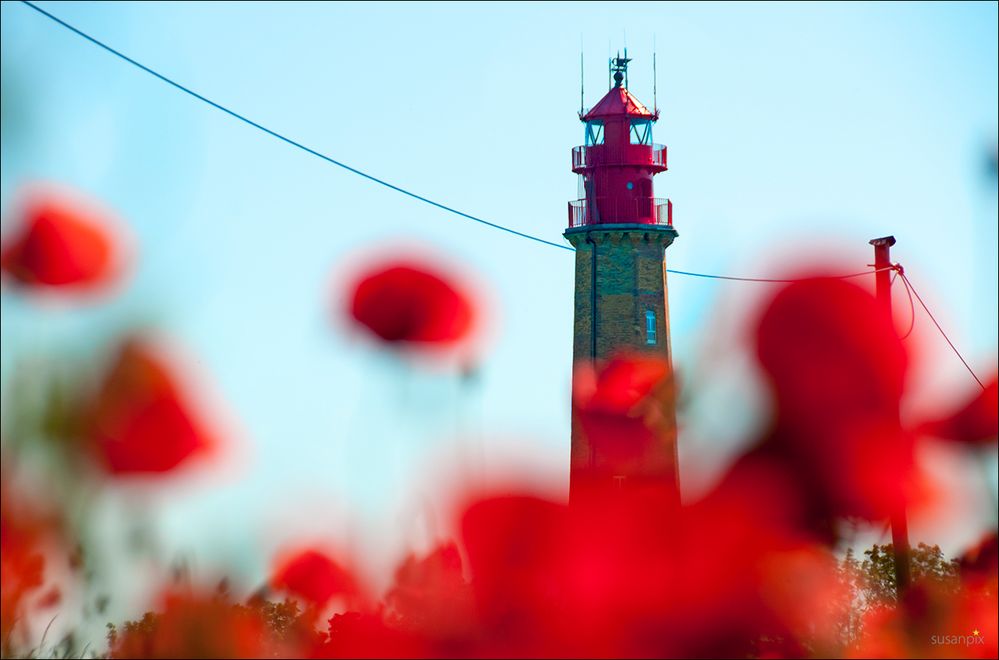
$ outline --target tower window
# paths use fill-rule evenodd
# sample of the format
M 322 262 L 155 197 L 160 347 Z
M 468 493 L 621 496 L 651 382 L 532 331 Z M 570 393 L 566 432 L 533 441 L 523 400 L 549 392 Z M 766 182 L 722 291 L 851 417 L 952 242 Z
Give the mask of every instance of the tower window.
M 604 123 L 600 120 L 594 120 L 586 123 L 585 145 L 588 146 L 599 145 L 604 143 Z
M 646 324 L 646 343 L 649 345 L 657 345 L 657 337 L 656 316 L 655 312 L 651 310 L 647 310 L 645 314 Z
M 631 144 L 652 145 L 652 121 L 644 119 L 632 119 L 631 123 L 630 140 Z

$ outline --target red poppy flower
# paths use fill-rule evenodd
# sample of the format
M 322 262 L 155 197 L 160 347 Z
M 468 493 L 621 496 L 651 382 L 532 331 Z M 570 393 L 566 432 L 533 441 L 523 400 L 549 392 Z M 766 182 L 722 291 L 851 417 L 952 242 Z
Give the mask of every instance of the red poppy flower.
M 716 487 L 700 500 L 684 507 L 664 563 L 672 573 L 670 605 L 671 639 L 682 650 L 678 656 L 713 657 L 765 656 L 764 649 L 755 647 L 762 639 L 782 640 L 778 657 L 799 657 L 805 653 L 798 641 L 802 633 L 822 629 L 816 623 L 825 620 L 828 603 L 839 597 L 832 556 L 801 523 L 808 503 L 801 501 L 796 483 L 782 465 L 759 453 L 741 458 L 726 474 Z M 767 648 L 769 654 L 779 650 Z
M 588 441 L 590 467 L 586 474 L 579 472 L 574 476 L 573 496 L 592 489 L 602 493 L 613 480 L 613 476 L 627 474 L 632 482 L 646 474 L 651 479 L 675 469 L 674 439 L 676 431 L 672 408 L 674 390 L 669 361 L 658 356 L 627 353 L 620 353 L 607 361 L 593 365 L 588 362 L 579 362 L 574 367 L 573 392 L 573 409 L 575 422 Z
M 671 593 L 664 579 L 666 524 L 642 505 L 630 508 L 619 499 L 613 506 L 601 506 L 595 498 L 584 505 L 571 507 L 528 496 L 510 495 L 481 500 L 468 507 L 461 521 L 481 630 L 477 655 L 489 657 L 631 657 L 668 655 L 657 629 L 662 629 L 665 604 Z
M 668 361 L 658 356 L 627 353 L 621 353 L 594 370 L 587 361 L 576 365 L 573 394 L 576 403 L 590 410 L 621 414 L 629 413 L 649 396 L 657 386 L 661 385 L 670 372 L 670 366 Z
M 23 603 L 27 595 L 42 586 L 45 563 L 43 555 L 32 544 L 32 540 L 21 537 L 16 530 L 11 529 L 6 518 L 0 523 L 2 538 L 2 558 L 0 558 L 0 574 L 2 578 L 0 589 L 0 631 L 6 639 L 20 616 Z
M 356 593 L 356 585 L 353 577 L 324 552 L 311 548 L 307 548 L 287 553 L 279 559 L 271 578 L 271 586 L 276 589 L 283 590 L 302 598 L 310 604 L 319 607 L 326 605 L 334 596 L 348 596 Z
M 460 527 L 468 560 L 469 584 L 464 581 L 461 558 L 453 544 L 441 547 L 424 558 L 410 557 L 400 566 L 384 606 L 332 617 L 326 642 L 314 652 L 321 657 L 786 657 L 802 656 L 808 649 L 800 640 L 827 642 L 815 628 L 824 619 L 831 600 L 840 598 L 832 556 L 797 530 L 793 522 L 801 512 L 791 483 L 768 464 L 759 461 L 734 469 L 717 488 L 700 501 L 665 518 L 655 492 L 622 488 L 613 497 L 588 499 L 570 506 L 526 495 L 510 494 L 476 500 L 463 511 Z
M 960 408 L 948 417 L 923 425 L 920 430 L 924 433 L 951 441 L 973 445 L 978 444 L 982 445 L 994 443 L 999 435 L 999 381 L 994 374 L 983 389 L 977 389 L 974 395 Z
M 763 471 L 733 479 L 701 502 L 668 519 L 648 492 L 623 489 L 610 499 L 588 499 L 568 507 L 530 497 L 506 496 L 477 501 L 464 514 L 462 527 L 481 628 L 478 654 L 494 657 L 740 657 L 756 652 L 759 639 L 782 639 L 783 652 L 803 653 L 793 633 L 813 624 L 830 594 L 831 557 L 786 525 L 789 492 L 784 481 L 766 482 L 771 473 Z M 803 599 L 795 584 L 814 586 L 815 594 Z
M 18 233 L 0 250 L 0 268 L 22 285 L 38 287 L 85 287 L 108 282 L 115 273 L 121 258 L 121 239 L 111 227 L 110 219 L 106 211 L 99 210 L 90 202 L 50 193 L 31 196 L 27 201 Z
M 205 424 L 186 397 L 177 379 L 161 356 L 140 340 L 130 340 L 123 345 L 105 378 L 90 412 L 91 445 L 101 463 L 112 474 L 161 473 L 170 471 L 193 458 L 210 452 L 216 445 Z
M 959 559 L 960 574 L 963 584 L 969 589 L 996 594 L 999 583 L 999 538 L 996 531 L 992 531 L 981 538 L 977 544 L 965 552 Z
M 452 345 L 468 337 L 472 329 L 475 315 L 473 304 L 457 286 L 444 277 L 421 265 L 399 262 L 379 266 L 364 273 L 353 286 L 349 312 L 353 319 L 384 342 L 436 346 Z
M 0 490 L 0 632 L 5 643 L 9 642 L 15 624 L 24 617 L 28 598 L 43 586 L 45 579 L 45 548 L 53 541 L 59 541 L 61 534 L 60 520 L 52 513 L 39 508 L 37 504 L 26 500 L 23 493 L 15 490 L 9 486 L 8 474 L 5 469 Z M 39 607 L 47 607 L 57 603 L 61 592 L 54 588 L 33 605 Z
M 950 657 L 973 658 L 996 658 L 998 649 L 999 614 L 995 592 L 980 592 L 963 588 L 954 590 L 928 580 L 913 584 L 896 607 L 883 606 L 870 609 L 864 615 L 861 625 L 862 635 L 857 645 L 848 656 L 855 658 L 929 658 Z
M 387 624 L 379 614 L 367 612 L 349 612 L 342 614 L 337 614 L 329 619 L 328 638 L 324 644 L 314 651 L 314 657 L 325 658 L 423 658 L 440 657 L 433 651 L 432 638 L 404 631 Z
M 552 569 L 563 548 L 560 531 L 566 527 L 564 507 L 537 498 L 521 496 L 509 496 L 482 500 L 471 505 L 462 517 L 462 530 L 469 561 L 475 598 L 487 639 L 491 639 L 498 656 L 514 657 L 522 655 L 533 647 L 538 647 L 538 654 L 542 655 L 553 622 L 560 611 L 559 606 L 566 601 L 560 597 L 557 578 Z
M 773 385 L 783 421 L 810 429 L 836 419 L 874 416 L 890 420 L 897 418 L 906 366 L 906 355 L 889 316 L 871 294 L 848 281 L 816 278 L 793 283 L 780 290 L 762 314 L 757 333 L 758 356 Z
M 819 278 L 793 283 L 780 290 L 764 312 L 757 331 L 757 353 L 773 389 L 776 406 L 773 434 L 765 441 L 770 451 L 783 457 L 831 515 L 882 519 L 912 495 L 914 477 L 913 438 L 901 430 L 899 414 L 907 357 L 888 314 L 870 294 L 849 281 Z
M 259 612 L 253 609 L 236 605 L 215 594 L 205 594 L 170 592 L 162 596 L 162 606 L 158 612 L 148 614 L 136 625 L 127 627 L 111 640 L 110 658 L 253 658 L 276 657 L 267 637 L 266 622 Z
M 394 584 L 385 599 L 392 620 L 401 628 L 411 631 L 429 633 L 442 638 L 459 638 L 468 634 L 473 623 L 471 591 L 462 573 L 462 561 L 457 546 L 453 543 L 446 543 L 423 557 L 409 556 L 396 570 Z

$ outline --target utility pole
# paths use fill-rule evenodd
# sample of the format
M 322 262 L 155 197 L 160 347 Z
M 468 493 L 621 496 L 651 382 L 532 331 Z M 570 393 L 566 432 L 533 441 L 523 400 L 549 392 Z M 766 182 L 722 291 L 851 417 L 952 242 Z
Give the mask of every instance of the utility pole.
M 910 564 L 910 550 L 907 527 L 907 516 L 904 503 L 899 502 L 890 517 L 897 595 L 900 599 L 910 586 L 911 579 Z M 897 242 L 893 235 L 870 240 L 869 243 L 874 246 L 875 260 L 876 293 L 877 299 L 891 319 L 891 284 L 890 269 L 892 265 L 890 258 L 890 248 Z

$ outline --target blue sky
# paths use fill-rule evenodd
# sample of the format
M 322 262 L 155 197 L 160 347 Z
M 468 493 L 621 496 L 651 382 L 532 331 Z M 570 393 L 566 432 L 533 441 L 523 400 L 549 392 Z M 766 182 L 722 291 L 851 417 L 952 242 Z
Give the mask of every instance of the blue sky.
M 666 256 L 672 269 L 771 277 L 806 261 L 836 257 L 847 270 L 862 270 L 871 258 L 867 239 L 891 233 L 899 239 L 894 255 L 976 369 L 996 364 L 996 182 L 984 175 L 984 161 L 997 140 L 996 3 L 766 4 L 554 3 L 550 4 L 40 3 L 46 10 L 210 98 L 354 167 L 476 215 L 558 242 L 576 189 L 568 154 L 583 138 L 578 118 L 580 42 L 586 55 L 587 106 L 606 91 L 606 56 L 626 44 L 632 57 L 631 90 L 652 104 L 651 49 L 657 42 L 659 120 L 654 139 L 669 146 L 671 170 L 656 178 L 656 195 L 672 198 L 679 237 Z M 20 184 L 37 178 L 71 184 L 107 202 L 129 222 L 141 245 L 137 271 L 119 299 L 75 313 L 39 308 L 3 291 L 3 374 L 9 374 L 13 347 L 80 351 L 109 332 L 140 323 L 154 324 L 185 344 L 227 404 L 251 453 L 239 475 L 215 486 L 197 485 L 158 504 L 166 537 L 224 557 L 265 534 L 265 521 L 293 519 L 308 528 L 312 511 L 358 512 L 385 521 L 422 497 L 408 483 L 426 478 L 425 464 L 456 452 L 492 466 L 508 455 L 565 479 L 568 459 L 573 254 L 484 228 L 364 181 L 246 126 L 110 56 L 17 2 L 2 3 L 3 125 L 2 207 L 7 210 Z M 484 282 L 496 321 L 477 385 L 463 392 L 449 374 L 396 366 L 332 321 L 335 286 L 352 254 L 381 245 L 411 243 L 436 251 Z M 694 490 L 722 465 L 761 404 L 749 385 L 752 368 L 739 340 L 740 317 L 765 291 L 758 286 L 673 277 L 669 281 L 674 360 L 692 389 L 683 454 Z M 915 336 L 926 359 L 912 377 L 924 401 L 968 386 L 968 375 L 920 316 Z

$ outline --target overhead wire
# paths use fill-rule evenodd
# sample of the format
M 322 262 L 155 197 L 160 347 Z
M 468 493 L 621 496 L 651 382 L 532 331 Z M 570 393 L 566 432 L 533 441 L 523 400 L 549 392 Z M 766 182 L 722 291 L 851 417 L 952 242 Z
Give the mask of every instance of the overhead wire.
M 903 277 L 902 282 L 906 291 L 910 307 L 910 319 L 909 326 L 904 335 L 899 338 L 903 341 L 909 337 L 914 329 L 915 319 L 915 311 L 913 298 L 911 290 L 910 290 L 907 282 Z M 901 266 L 897 266 L 891 282 L 893 285 L 901 271 Z
M 344 163 L 262 125 L 231 109 L 204 96 L 143 64 L 45 10 L 28 0 L 21 0 L 25 5 L 109 53 L 151 75 L 177 89 L 269 135 L 336 166 L 390 189 L 443 210 L 505 232 L 554 247 L 574 252 L 572 247 L 557 243 L 492 222 L 413 192 Z M 739 277 L 701 273 L 674 269 L 666 269 L 668 273 L 702 278 L 735 281 L 774 283 L 790 283 L 798 280 L 791 279 Z M 839 279 L 846 279 L 878 271 L 861 272 L 840 276 Z
M 946 333 L 912 284 L 903 271 L 899 271 L 899 275 L 908 286 L 910 290 L 952 350 L 975 380 L 984 392 L 986 387 L 973 370 Z
M 21 0 L 24 4 L 65 28 L 117 57 L 185 93 L 269 135 L 338 167 L 407 196 L 445 211 L 514 235 L 561 249 L 572 251 L 571 247 L 501 225 L 459 210 L 411 191 L 344 163 L 264 126 L 229 108 L 212 100 L 139 62 L 48 12 L 28 0 Z
M 572 247 L 519 231 L 459 210 L 406 189 L 342 162 L 262 125 L 235 111 L 179 83 L 167 76 L 158 72 L 43 9 L 29 0 L 22 0 L 23 4 L 109 53 L 183 92 L 219 110 L 248 125 L 320 159 L 380 185 L 453 214 L 517 236 L 565 250 L 576 251 Z M 667 269 L 668 273 L 702 278 L 735 281 L 772 283 L 789 283 L 796 279 L 755 278 L 707 274 L 673 269 Z M 879 271 L 864 271 L 856 273 L 840 276 L 841 280 Z
M 759 278 L 706 274 L 688 271 L 677 270 L 666 268 L 667 273 L 710 279 L 715 279 L 733 281 L 765 283 L 792 283 L 802 281 L 802 278 Z M 891 265 L 877 269 L 836 276 L 830 276 L 831 279 L 847 279 L 889 270 L 895 270 Z
M 322 160 L 389 189 L 458 216 L 522 238 L 564 250 L 576 251 L 571 247 L 492 222 L 421 195 L 342 162 L 262 125 L 235 111 L 210 99 L 141 63 L 43 9 L 29 0 L 22 0 L 23 4 L 94 45 L 175 88 L 256 129 Z M 836 279 L 848 279 L 889 269 L 895 270 L 902 279 L 909 297 L 912 310 L 910 327 L 906 337 L 912 332 L 915 314 L 912 299 L 913 294 L 955 354 L 983 390 L 984 385 L 944 331 L 900 267 L 891 266 L 884 268 L 853 273 L 841 276 Z M 746 282 L 771 283 L 792 283 L 800 280 L 794 279 L 739 277 L 701 273 L 667 268 L 666 273 L 709 279 Z

